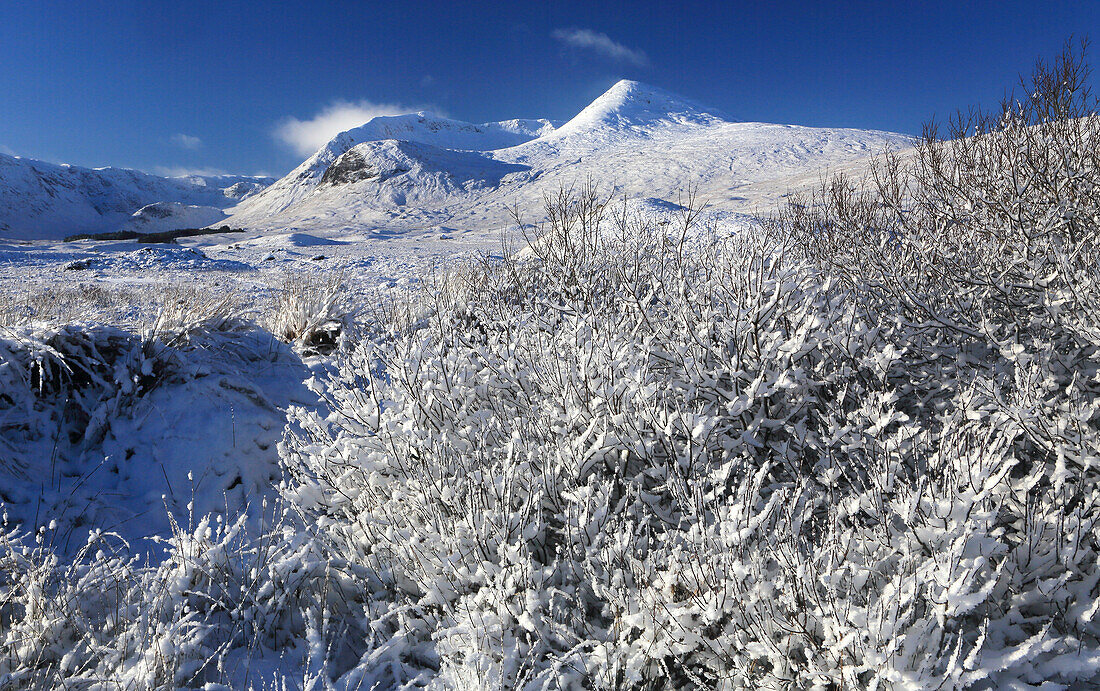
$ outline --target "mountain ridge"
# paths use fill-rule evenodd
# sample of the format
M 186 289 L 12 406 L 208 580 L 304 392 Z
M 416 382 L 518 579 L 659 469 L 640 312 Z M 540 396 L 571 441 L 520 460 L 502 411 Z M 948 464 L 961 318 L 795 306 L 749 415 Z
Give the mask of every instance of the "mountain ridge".
M 690 187 L 706 196 L 714 209 L 742 212 L 752 204 L 774 202 L 798 175 L 845 163 L 887 147 L 902 148 L 912 143 L 908 136 L 875 131 L 737 122 L 714 109 L 660 88 L 629 80 L 619 80 L 569 120 L 515 119 L 476 124 L 424 112 L 376 117 L 338 134 L 279 180 L 249 176 L 190 176 L 167 178 L 122 168 L 86 168 L 48 163 L 0 154 L 0 239 L 58 239 L 73 234 L 111 231 L 139 226 L 167 230 L 208 220 L 253 230 L 312 229 L 413 231 L 444 223 L 491 231 L 509 223 L 511 207 L 539 209 L 546 194 L 590 179 L 619 194 L 672 201 Z
M 482 131 L 470 146 L 471 128 L 485 127 L 423 113 L 379 117 L 336 136 L 288 175 L 230 211 L 232 224 L 252 229 L 368 229 L 372 226 L 411 230 L 440 223 L 499 227 L 507 223 L 514 204 L 538 210 L 545 194 L 590 178 L 619 193 L 672 200 L 689 187 L 703 191 L 717 208 L 743 208 L 750 200 L 738 188 L 846 162 L 889 147 L 908 147 L 911 138 L 893 133 L 737 122 L 710 108 L 662 89 L 631 80 L 620 80 L 564 124 L 540 120 L 519 122 L 547 123 L 536 131 L 528 125 L 523 140 L 511 146 L 495 146 L 508 140 Z M 393 151 L 384 147 L 364 146 L 363 137 L 399 137 L 393 141 L 414 141 L 429 148 L 416 149 L 414 168 L 397 175 L 350 174 L 350 169 L 387 171 L 393 164 Z M 464 132 L 461 149 L 438 144 L 459 142 L 454 131 Z M 457 162 L 460 169 L 449 170 L 447 161 Z

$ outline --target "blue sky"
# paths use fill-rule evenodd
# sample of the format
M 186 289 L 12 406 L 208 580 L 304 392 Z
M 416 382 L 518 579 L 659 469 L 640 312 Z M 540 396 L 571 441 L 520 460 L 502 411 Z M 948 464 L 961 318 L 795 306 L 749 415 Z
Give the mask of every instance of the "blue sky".
M 973 104 L 994 104 L 1039 55 L 1053 56 L 1069 34 L 1096 36 L 1100 52 L 1100 3 L 1096 2 L 704 2 L 481 2 L 129 2 L 0 0 L 0 152 L 84 165 L 117 165 L 164 173 L 203 170 L 282 175 L 301 160 L 307 147 L 329 128 L 373 113 L 426 109 L 474 122 L 520 117 L 569 118 L 621 77 L 636 79 L 716 107 L 733 119 L 916 132 L 925 119 Z

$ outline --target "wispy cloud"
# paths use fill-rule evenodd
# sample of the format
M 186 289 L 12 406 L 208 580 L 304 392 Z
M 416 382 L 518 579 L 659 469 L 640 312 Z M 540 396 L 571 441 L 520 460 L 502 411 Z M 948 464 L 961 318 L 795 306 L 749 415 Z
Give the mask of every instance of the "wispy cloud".
M 210 176 L 227 175 L 226 171 L 220 169 L 209 167 L 164 166 L 159 166 L 154 169 L 153 173 L 166 177 Z
M 313 153 L 340 132 L 362 125 L 376 116 L 393 115 L 415 112 L 416 109 L 396 104 L 376 103 L 367 100 L 353 101 L 336 101 L 325 107 L 312 118 L 305 120 L 289 117 L 282 120 L 275 129 L 274 135 L 277 140 L 289 146 L 300 155 L 305 156 Z
M 586 29 L 571 28 L 573 29 L 558 29 L 552 32 L 551 37 L 568 47 L 583 50 L 589 50 L 616 61 L 625 62 L 638 66 L 646 66 L 649 62 L 648 57 L 640 50 L 632 49 L 613 40 L 605 34 Z
M 18 155 L 16 152 L 6 145 L 0 144 L 0 153 L 6 154 L 12 156 Z
M 171 135 L 171 142 L 177 146 L 185 149 L 194 150 L 200 148 L 204 142 L 198 137 L 181 133 Z

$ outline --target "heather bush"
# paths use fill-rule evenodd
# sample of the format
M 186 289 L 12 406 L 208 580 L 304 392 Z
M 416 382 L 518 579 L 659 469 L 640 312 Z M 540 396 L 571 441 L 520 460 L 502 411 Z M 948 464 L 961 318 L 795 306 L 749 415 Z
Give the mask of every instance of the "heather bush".
M 263 322 L 265 327 L 282 340 L 292 344 L 305 354 L 329 354 L 337 348 L 341 338 L 351 323 L 354 313 L 345 296 L 343 282 L 341 276 L 327 277 L 300 275 L 285 277 L 282 286 L 275 294 L 274 304 L 265 312 Z
M 284 493 L 330 558 L 346 565 L 360 593 L 348 614 L 367 635 L 333 639 L 353 655 L 328 670 L 340 683 L 437 681 L 451 687 L 1001 688 L 1100 681 L 1098 558 L 1096 335 L 1097 126 L 1081 60 L 1068 52 L 1051 67 L 1040 63 L 1024 101 L 1007 101 L 1002 114 L 958 120 L 948 141 L 929 130 L 910 158 L 887 154 L 863 189 L 838 178 L 767 223 L 765 233 L 689 243 L 687 231 L 614 214 L 591 186 L 553 198 L 530 259 L 477 268 L 476 278 L 452 284 L 410 328 L 361 344 L 329 385 L 330 414 L 298 412 L 284 452 L 292 476 Z

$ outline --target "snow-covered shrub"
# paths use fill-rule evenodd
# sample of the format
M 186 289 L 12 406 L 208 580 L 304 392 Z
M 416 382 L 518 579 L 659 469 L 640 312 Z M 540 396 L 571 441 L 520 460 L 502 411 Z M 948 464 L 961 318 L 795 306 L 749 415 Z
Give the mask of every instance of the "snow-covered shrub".
M 670 242 L 665 229 L 636 228 L 626 248 L 613 237 L 575 239 L 598 246 L 589 259 L 487 267 L 476 292 L 458 296 L 418 330 L 356 351 L 332 391 L 335 413 L 329 420 L 302 412 L 302 433 L 286 446 L 296 478 L 287 496 L 309 519 L 336 558 L 364 567 L 361 625 L 372 632 L 348 678 L 413 677 L 440 670 L 458 686 L 591 680 L 611 687 L 660 679 L 717 679 L 727 672 L 645 638 L 639 598 L 650 585 L 636 559 L 667 566 L 668 550 L 694 549 L 695 532 L 712 528 L 717 515 L 703 505 L 714 500 L 726 514 L 745 501 L 742 477 L 769 467 L 768 493 L 801 477 L 808 462 L 807 441 L 816 435 L 814 400 L 849 369 L 840 346 L 856 349 L 874 333 L 806 265 L 788 265 L 775 248 L 746 237 L 701 250 Z M 554 223 L 548 233 L 602 233 L 602 228 Z M 667 588 L 658 594 L 662 608 L 681 594 Z
M 1032 96 L 968 140 L 924 139 L 912 164 L 888 156 L 867 191 L 840 180 L 771 223 L 768 233 L 689 244 L 687 232 L 614 217 L 590 187 L 552 200 L 531 260 L 488 264 L 435 297 L 434 308 L 400 332 L 360 344 L 328 385 L 329 414 L 296 410 L 283 452 L 291 477 L 283 492 L 333 567 L 347 575 L 353 592 L 325 644 L 343 651 L 324 671 L 341 685 L 437 682 L 448 687 L 754 688 L 1016 688 L 1100 683 L 1100 476 L 1097 234 L 1100 230 L 1100 127 L 1092 104 L 1081 105 L 1080 63 L 1069 57 L 1037 72 Z
M 172 534 L 164 538 L 164 559 L 151 564 L 136 555 L 120 536 L 96 531 L 73 558 L 60 558 L 54 540 L 59 536 L 52 526 L 27 535 L 4 522 L 0 536 L 0 687 L 7 689 L 75 688 L 94 689 L 258 688 L 268 681 L 260 678 L 264 658 L 291 657 L 296 661 L 307 656 L 310 621 L 323 619 L 325 598 L 336 597 L 323 565 L 308 570 L 308 549 L 303 540 L 285 534 L 278 525 L 264 536 L 247 535 L 243 516 L 231 523 L 209 517 L 192 518 L 189 526 L 174 525 Z M 310 685 L 308 670 L 296 674 L 304 688 Z M 286 680 L 287 669 L 279 669 L 276 679 Z
M 238 298 L 231 293 L 214 293 L 207 290 L 199 290 L 178 286 L 170 286 L 161 291 L 159 308 L 152 325 L 143 336 L 146 341 L 155 341 L 170 346 L 199 343 L 209 334 L 225 334 L 249 329 L 253 326 L 243 318 L 243 308 L 238 303 Z
M 721 657 L 665 640 L 681 622 L 664 622 L 655 641 L 643 596 L 661 613 L 684 594 L 671 584 L 650 593 L 656 571 L 694 556 L 709 567 L 715 557 L 709 531 L 727 529 L 730 521 L 751 533 L 764 520 L 756 515 L 815 468 L 823 400 L 852 376 L 851 355 L 872 347 L 875 332 L 844 301 L 844 295 L 804 264 L 788 264 L 779 249 L 748 237 L 694 250 L 669 241 L 666 229 L 640 227 L 625 247 L 611 235 L 575 240 L 608 248 L 591 252 L 588 259 L 488 267 L 477 291 L 459 297 L 418 330 L 356 351 L 333 389 L 334 417 L 300 413 L 301 434 L 286 446 L 296 478 L 286 493 L 338 557 L 365 568 L 362 627 L 374 632 L 349 675 L 373 679 L 381 671 L 408 680 L 429 669 L 443 672 L 456 685 L 589 681 L 611 686 L 642 684 L 666 677 L 680 683 L 727 678 L 732 672 Z M 553 223 L 550 234 L 603 232 L 601 227 Z
M 335 350 L 352 319 L 354 311 L 346 298 L 342 276 L 321 276 L 295 275 L 286 277 L 281 288 L 276 294 L 274 304 L 265 316 L 264 325 L 281 340 L 293 344 L 303 352 L 309 354 L 328 354 Z
M 35 536 L 21 535 L 6 526 L 0 542 L 0 680 L 7 689 L 31 689 L 76 686 L 83 688 L 146 688 L 177 687 L 194 678 L 218 650 L 204 645 L 205 631 L 210 627 L 203 615 L 208 603 L 193 607 L 195 581 L 202 578 L 202 565 L 184 559 L 178 550 L 167 559 L 160 570 L 142 569 L 136 557 L 128 556 L 128 546 L 114 535 L 94 533 L 73 559 L 63 562 L 46 541 L 49 532 L 44 529 Z
M 131 333 L 112 326 L 72 324 L 60 326 L 40 325 L 19 327 L 0 332 L 0 384 L 4 393 L 0 401 L 0 428 L 8 428 L 3 440 L 9 446 L 29 434 L 69 435 L 71 442 L 96 443 L 112 418 L 124 411 L 163 376 L 168 365 L 165 352 Z
M 794 243 L 798 251 L 877 302 L 876 310 L 892 313 L 916 326 L 924 325 L 991 341 L 1056 337 L 1049 329 L 1062 329 L 1065 336 L 1092 323 L 1077 323 L 1086 315 L 1100 230 L 1100 117 L 1086 82 L 1089 67 L 1068 47 L 1052 66 L 1039 61 L 1022 101 L 1007 99 L 999 112 L 960 114 L 950 121 L 948 140 L 940 139 L 934 126 L 927 127 L 912 156 L 887 155 L 873 168 L 871 184 L 860 187 L 843 178 L 834 178 L 808 203 L 793 204 L 778 220 L 777 232 Z

